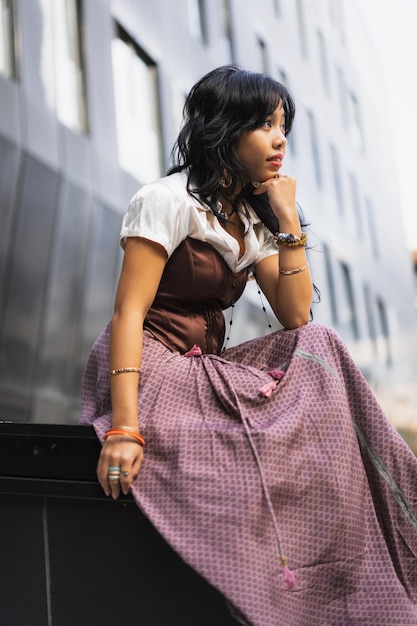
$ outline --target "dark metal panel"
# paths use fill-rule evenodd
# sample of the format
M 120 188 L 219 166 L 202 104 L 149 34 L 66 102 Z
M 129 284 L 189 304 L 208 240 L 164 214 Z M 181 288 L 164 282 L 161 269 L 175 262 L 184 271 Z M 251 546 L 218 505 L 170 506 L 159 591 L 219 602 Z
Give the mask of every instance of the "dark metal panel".
M 19 148 L 0 136 L 0 329 L 1 327 L 1 321 L 5 311 L 7 279 L 8 251 L 11 243 L 11 239 L 13 220 L 13 212 L 18 180 L 20 153 Z
M 58 480 L 67 481 L 81 481 L 94 482 L 98 485 L 96 474 L 96 466 L 101 446 L 92 426 L 80 426 L 4 423 L 0 423 L 0 482 L 3 477 L 18 478 Z M 17 490 L 23 483 L 16 483 L 16 493 L 23 493 Z M 74 452 L 76 448 L 76 463 L 74 463 Z
M 103 494 L 95 476 L 95 467 L 100 447 L 92 426 L 83 426 L 0 423 L 0 623 L 9 626 L 89 626 L 97 624 L 140 624 L 150 626 L 238 626 L 230 616 L 223 597 L 180 558 L 163 539 L 134 503 L 131 497 L 114 501 Z
M 0 625 L 5 626 L 45 626 L 49 625 L 46 589 L 44 533 L 43 524 L 43 498 L 24 498 L 13 495 L 0 495 L 0 578 L 1 582 L 0 591 Z
M 179 558 L 136 507 L 108 501 L 96 502 L 71 500 L 65 508 L 60 500 L 48 500 L 48 515 L 50 570 L 53 583 L 52 606 L 52 623 L 61 626 L 90 626 L 94 624 L 142 624 L 146 626 L 237 626 L 237 622 L 230 617 L 224 600 L 220 594 Z
M 45 289 L 47 278 L 51 240 L 53 232 L 58 179 L 57 175 L 42 164 L 27 156 L 25 165 L 20 203 L 18 208 L 16 234 L 11 252 L 10 273 L 6 308 L 0 346 L 0 407 L 9 406 L 8 398 L 13 397 L 13 407 L 16 417 L 23 419 L 28 417 L 30 391 L 36 352 L 38 348 L 40 324 L 43 310 Z
M 73 398 L 79 398 L 82 373 L 88 353 L 97 336 L 111 319 L 114 304 L 116 276 L 118 275 L 122 254 L 119 244 L 119 234 L 121 226 L 122 217 L 107 207 L 96 205 L 92 221 L 86 273 L 84 279 L 83 292 L 83 300 L 78 335 L 68 389 Z M 66 422 L 79 421 L 79 404 L 73 408 L 73 419 L 67 419 Z
M 69 401 L 68 392 L 68 383 L 73 362 L 78 360 L 77 350 L 75 345 L 80 312 L 80 303 L 85 272 L 86 253 L 89 233 L 90 211 L 90 197 L 65 180 L 60 187 L 58 202 L 58 216 L 52 244 L 48 287 L 43 319 L 43 327 L 34 380 L 34 401 L 31 419 L 38 422 L 47 421 L 60 422 L 65 420 L 65 408 Z M 79 396 L 79 384 L 76 395 Z

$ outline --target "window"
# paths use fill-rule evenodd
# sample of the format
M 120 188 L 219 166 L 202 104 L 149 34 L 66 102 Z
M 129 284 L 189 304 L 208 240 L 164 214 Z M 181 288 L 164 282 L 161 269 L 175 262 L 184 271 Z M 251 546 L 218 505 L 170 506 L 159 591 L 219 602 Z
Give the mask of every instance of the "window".
M 306 58 L 308 54 L 307 40 L 306 31 L 305 18 L 304 11 L 303 0 L 296 0 L 296 6 L 298 26 L 300 46 L 302 57 Z
M 415 302 L 415 307 L 417 310 L 417 251 L 414 251 L 412 255 L 413 260 L 414 272 L 414 277 L 415 293 L 414 304 Z
M 323 89 L 328 96 L 330 93 L 330 87 L 329 72 L 327 51 L 325 42 L 323 34 L 320 30 L 317 33 L 318 49 L 321 74 Z
M 366 313 L 367 322 L 369 335 L 375 352 L 377 348 L 377 337 L 373 310 L 372 301 L 371 291 L 369 285 L 365 283 L 364 288 L 364 297 Z
M 361 115 L 361 110 L 359 102 L 355 93 L 347 86 L 343 70 L 341 67 L 337 67 L 336 70 L 341 114 L 343 126 L 348 129 L 351 139 L 353 145 L 360 151 L 364 151 L 364 138 Z
M 120 26 L 116 26 L 116 35 L 112 43 L 112 55 L 114 79 L 114 89 L 116 124 L 118 140 L 119 165 L 142 183 L 146 183 L 156 179 L 161 175 L 161 136 L 159 106 L 159 99 L 156 66 Z
M 348 96 L 343 69 L 338 66 L 336 70 L 339 96 L 339 100 L 341 112 L 342 122 L 344 127 L 348 128 L 348 122 L 349 118 L 347 102 L 348 100 Z
M 350 132 L 353 145 L 360 151 L 364 151 L 364 141 L 363 130 L 362 126 L 360 105 L 356 96 L 352 91 L 350 91 L 348 100 L 349 108 L 349 118 Z
M 268 59 L 267 48 L 265 43 L 262 39 L 258 38 L 258 47 L 260 59 L 260 67 L 262 72 L 264 73 L 268 73 Z
M 0 73 L 8 78 L 17 78 L 17 63 L 15 25 L 16 20 L 14 4 L 14 0 L 0 0 Z
M 226 43 L 227 52 L 226 54 L 230 61 L 233 61 L 234 57 L 234 47 L 232 30 L 231 9 L 230 4 L 230 0 L 222 0 L 222 9 L 223 17 L 222 21 L 223 25 L 223 38 Z
M 327 278 L 328 291 L 330 302 L 332 322 L 335 325 L 337 325 L 339 320 L 338 317 L 335 288 L 334 276 L 332 264 L 332 260 L 330 250 L 328 246 L 325 243 L 323 246 L 325 265 L 326 276 Z
M 80 131 L 86 131 L 88 127 L 84 54 L 82 19 L 82 0 L 56 0 L 52 3 L 53 11 L 55 66 L 56 102 L 57 117 L 64 124 L 70 128 Z
M 296 136 L 296 127 L 293 123 L 293 126 L 291 132 L 288 138 L 288 144 L 287 142 L 288 147 L 292 154 L 296 154 L 297 145 Z M 278 79 L 280 83 L 289 88 L 289 84 L 287 74 L 283 69 L 278 69 Z
M 385 303 L 379 297 L 377 301 L 377 306 L 380 326 L 382 334 L 383 341 L 382 343 L 385 363 L 389 368 L 392 364 L 392 354 L 390 342 L 390 337 L 388 319 Z
M 366 200 L 366 211 L 368 223 L 370 241 L 374 257 L 379 259 L 379 251 L 378 238 L 374 213 L 374 209 L 373 204 L 368 197 Z
M 204 43 L 207 43 L 207 27 L 205 3 L 205 0 L 188 0 L 188 13 L 190 33 L 194 38 L 198 39 Z
M 351 202 L 352 202 L 356 233 L 359 239 L 363 239 L 363 225 L 359 194 L 358 186 L 356 177 L 350 172 L 349 177 L 351 196 Z
M 282 15 L 282 13 L 281 0 L 273 0 L 273 7 L 276 17 L 281 17 Z
M 330 145 L 331 158 L 332 166 L 333 177 L 338 209 L 339 213 L 342 214 L 344 213 L 344 202 L 342 184 L 340 168 L 339 158 L 337 150 L 334 145 Z
M 310 138 L 315 178 L 317 185 L 321 186 L 322 182 L 322 178 L 320 158 L 318 147 L 318 140 L 314 114 L 310 111 L 307 112 L 308 119 Z
M 355 301 L 353 287 L 350 272 L 348 266 L 344 263 L 339 264 L 341 267 L 344 289 L 347 302 L 348 308 L 344 315 L 345 321 L 349 323 L 354 339 L 359 339 L 359 331 L 358 324 Z
M 338 30 L 343 44 L 345 43 L 345 26 L 344 11 L 343 0 L 329 0 L 329 11 L 330 17 L 335 26 Z

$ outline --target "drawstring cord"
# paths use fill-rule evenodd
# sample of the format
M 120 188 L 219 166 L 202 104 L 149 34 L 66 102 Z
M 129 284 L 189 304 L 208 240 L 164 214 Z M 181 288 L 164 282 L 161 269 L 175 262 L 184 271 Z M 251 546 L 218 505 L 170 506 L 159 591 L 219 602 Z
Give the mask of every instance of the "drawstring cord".
M 245 416 L 239 410 L 239 414 L 250 446 L 256 462 L 259 474 L 263 492 L 272 521 L 277 542 L 280 560 L 283 570 L 284 581 L 287 589 L 291 589 L 295 587 L 295 577 L 293 572 L 289 569 L 280 534 L 276 517 L 264 473 L 261 461 L 255 444 L 253 440 L 251 431 Z M 285 371 L 281 369 L 277 369 L 267 372 L 272 378 L 272 382 L 265 385 L 259 390 L 262 395 L 268 398 L 285 375 Z M 201 356 L 202 352 L 200 346 L 195 345 L 183 355 L 187 357 Z M 235 393 L 235 398 L 237 407 L 239 403 Z
M 293 572 L 289 569 L 280 534 L 276 517 L 270 495 L 267 485 L 261 461 L 248 424 L 246 419 L 241 413 L 242 424 L 244 425 L 245 431 L 257 465 L 263 492 L 273 524 L 275 534 L 277 541 L 280 559 L 283 569 L 284 581 L 288 589 L 291 589 L 295 587 L 295 577 Z

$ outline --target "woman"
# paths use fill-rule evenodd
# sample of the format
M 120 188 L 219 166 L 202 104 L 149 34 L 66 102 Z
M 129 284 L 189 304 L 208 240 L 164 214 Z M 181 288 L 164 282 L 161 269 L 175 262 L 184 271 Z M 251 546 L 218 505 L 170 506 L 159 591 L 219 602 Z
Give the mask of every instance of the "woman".
M 174 151 L 176 164 L 164 179 L 142 188 L 131 201 L 121 232 L 124 257 L 112 322 L 93 346 L 83 379 L 83 423 L 93 423 L 103 444 L 97 475 L 106 494 L 115 498 L 130 491 L 143 511 L 181 556 L 224 594 L 240 623 L 255 626 L 293 626 L 334 624 L 417 625 L 417 519 L 414 512 L 417 496 L 417 461 L 384 416 L 342 342 L 330 328 L 308 323 L 312 294 L 312 283 L 305 252 L 306 236 L 302 231 L 296 205 L 296 183 L 292 177 L 280 174 L 295 110 L 292 97 L 284 87 L 267 76 L 228 66 L 211 71 L 192 88 L 185 105 L 185 120 Z M 222 309 L 233 306 L 243 291 L 250 270 L 285 330 L 222 351 L 225 333 Z

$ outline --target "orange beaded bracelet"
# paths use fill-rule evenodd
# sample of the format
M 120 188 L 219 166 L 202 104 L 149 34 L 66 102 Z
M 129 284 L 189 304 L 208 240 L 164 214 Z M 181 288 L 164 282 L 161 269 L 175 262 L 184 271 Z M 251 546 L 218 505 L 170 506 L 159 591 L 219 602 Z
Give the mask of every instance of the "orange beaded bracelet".
M 108 436 L 113 435 L 123 435 L 128 436 L 133 438 L 143 447 L 145 444 L 145 440 L 143 436 L 139 433 L 127 431 L 119 428 L 112 428 L 107 431 L 106 431 L 104 435 L 104 439 L 106 440 Z

